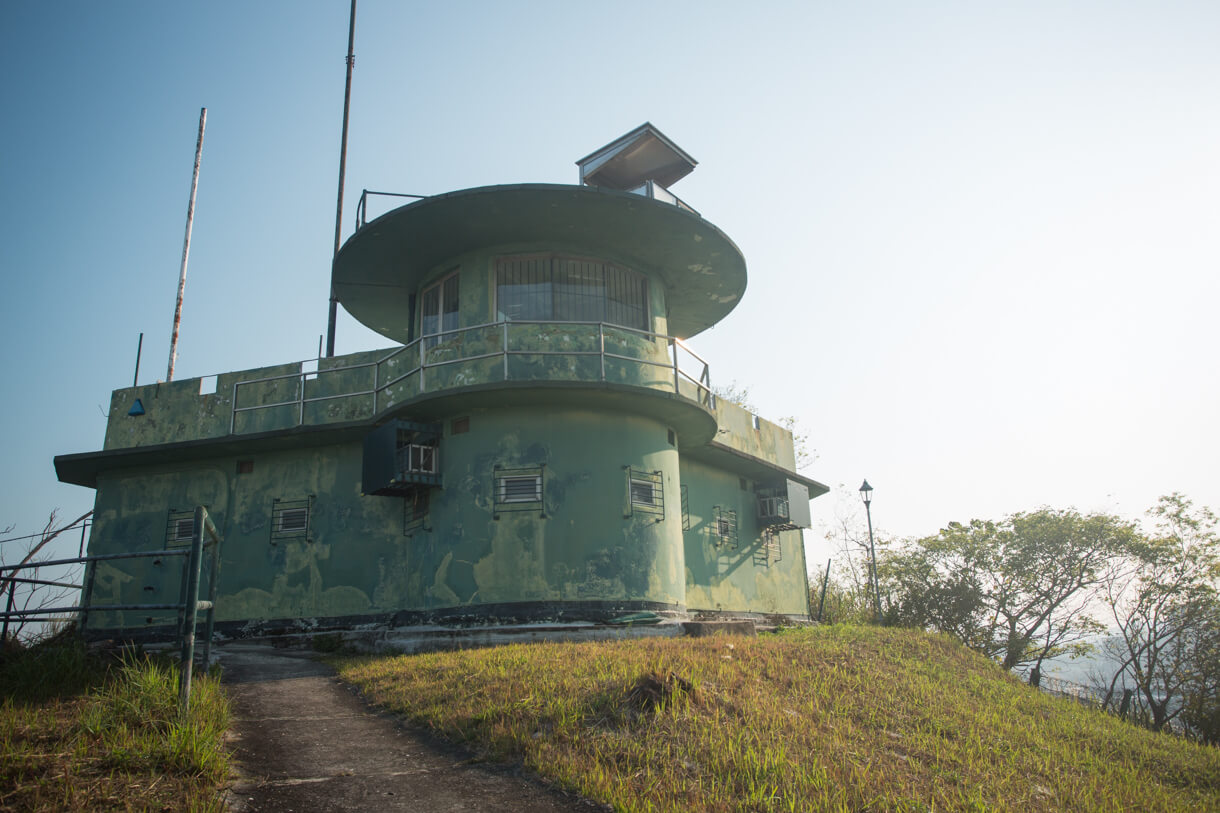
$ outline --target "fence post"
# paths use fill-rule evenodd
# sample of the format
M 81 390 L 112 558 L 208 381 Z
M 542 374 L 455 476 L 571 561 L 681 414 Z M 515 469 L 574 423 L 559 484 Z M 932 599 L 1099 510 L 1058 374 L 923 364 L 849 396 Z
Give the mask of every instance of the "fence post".
M 212 539 L 210 568 L 209 575 L 209 592 L 208 596 L 210 605 L 206 613 L 205 636 L 202 657 L 204 669 L 208 669 L 210 661 L 210 650 L 214 632 L 215 608 L 217 593 L 218 563 L 220 551 L 220 542 L 216 536 Z
M 87 562 L 86 566 L 83 595 L 81 605 L 82 607 L 80 617 L 80 632 L 83 638 L 86 631 L 89 612 L 96 574 L 96 562 Z
M 827 592 L 832 560 L 828 560 L 826 572 L 823 583 L 819 605 L 818 622 L 821 623 L 823 618 L 824 605 Z
M 0 634 L 0 648 L 6 647 L 8 642 L 9 623 L 14 604 L 15 583 L 10 576 L 8 583 L 8 594 L 6 610 L 6 614 L 3 623 L 3 630 Z
M 182 638 L 179 692 L 180 707 L 185 712 L 188 706 L 194 655 L 195 627 L 197 619 L 203 528 L 206 513 L 203 506 L 196 506 L 194 514 L 191 551 L 187 568 L 187 581 L 184 605 L 184 621 L 182 631 Z

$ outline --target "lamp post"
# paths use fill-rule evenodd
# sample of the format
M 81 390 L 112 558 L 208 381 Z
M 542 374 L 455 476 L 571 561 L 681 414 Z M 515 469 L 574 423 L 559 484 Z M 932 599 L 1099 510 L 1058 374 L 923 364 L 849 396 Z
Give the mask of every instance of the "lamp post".
M 871 578 L 874 596 L 876 619 L 880 623 L 882 615 L 876 562 L 874 538 L 871 520 L 871 501 L 873 488 L 865 479 L 859 490 L 865 507 L 868 520 L 870 564 L 871 568 Z

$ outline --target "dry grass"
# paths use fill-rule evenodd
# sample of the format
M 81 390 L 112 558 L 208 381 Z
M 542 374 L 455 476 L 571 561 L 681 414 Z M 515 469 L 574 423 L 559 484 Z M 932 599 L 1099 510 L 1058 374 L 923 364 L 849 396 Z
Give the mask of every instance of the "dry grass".
M 228 720 L 228 704 L 216 679 L 202 676 L 194 679 L 190 713 L 183 719 L 177 704 L 177 670 L 166 662 L 130 655 L 116 662 L 88 656 L 77 642 L 62 640 L 25 652 L 6 652 L 0 676 L 0 810 L 221 810 L 218 790 L 228 773 L 228 758 L 222 743 Z
M 842 626 L 756 638 L 644 639 L 635 642 L 524 645 L 451 653 L 340 661 L 341 674 L 374 701 L 494 759 L 518 761 L 567 788 L 625 811 L 994 810 L 1220 810 L 1220 751 L 1146 731 L 1023 686 L 949 639 L 910 631 Z

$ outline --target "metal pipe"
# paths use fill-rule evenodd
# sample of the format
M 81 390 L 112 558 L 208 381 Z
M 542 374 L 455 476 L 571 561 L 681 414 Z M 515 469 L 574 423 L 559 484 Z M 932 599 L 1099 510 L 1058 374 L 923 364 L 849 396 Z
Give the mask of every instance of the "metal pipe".
M 191 552 L 187 568 L 187 584 L 181 654 L 179 696 L 181 709 L 185 712 L 189 701 L 194 656 L 195 638 L 195 629 L 199 607 L 199 585 L 206 509 L 198 505 L 194 512 Z
M 143 604 L 83 605 L 21 610 L 15 610 L 11 612 L 11 617 L 21 617 L 37 615 L 52 615 L 61 613 L 76 612 L 86 613 L 90 609 L 101 611 L 166 610 L 181 608 L 182 604 Z
M 9 576 L 4 580 L 9 583 L 16 582 L 16 583 L 29 584 L 77 589 L 81 587 L 81 584 L 34 579 L 22 578 L 13 576 Z
M 332 259 L 332 274 L 330 292 L 326 353 L 327 357 L 333 357 L 337 311 L 337 300 L 334 287 L 334 268 L 340 246 L 342 214 L 349 122 L 351 88 L 354 63 L 354 32 L 356 9 L 356 0 L 352 0 L 349 19 L 349 34 L 348 51 L 346 59 L 346 80 L 342 129 L 336 216 L 334 240 L 334 253 Z
M 133 387 L 138 386 L 138 376 L 139 372 L 142 348 L 143 333 L 142 331 L 139 335 L 137 354 L 135 365 L 135 370 L 133 378 Z
M 201 162 L 201 156 L 207 110 L 205 106 L 201 110 L 190 195 L 189 199 L 185 233 L 175 311 L 173 322 L 167 376 L 167 382 L 173 380 L 181 318 L 189 250 L 192 230 L 198 180 Z
M 14 597 L 15 590 L 10 580 L 8 588 L 8 594 L 6 610 L 3 622 L 3 628 L 0 634 L 0 647 L 6 646 L 8 639 L 9 622 L 13 611 Z
M 823 583 L 819 605 L 819 610 L 817 619 L 820 624 L 823 619 L 823 615 L 824 607 L 830 574 L 832 560 L 828 560 L 826 571 Z
M 167 549 L 166 550 L 146 551 L 110 554 L 98 554 L 81 557 L 66 559 L 35 562 L 17 565 L 6 565 L 0 566 L 0 572 L 6 571 L 54 566 L 68 564 L 78 564 L 84 562 L 90 562 L 134 558 L 145 558 L 161 556 L 185 556 L 189 554 L 189 549 Z
M 212 551 L 210 566 L 208 588 L 207 613 L 205 625 L 205 637 L 203 647 L 203 666 L 206 672 L 209 666 L 211 645 L 214 634 L 215 622 L 215 608 L 218 591 L 217 585 L 218 575 L 218 566 L 220 554 L 218 540 Z

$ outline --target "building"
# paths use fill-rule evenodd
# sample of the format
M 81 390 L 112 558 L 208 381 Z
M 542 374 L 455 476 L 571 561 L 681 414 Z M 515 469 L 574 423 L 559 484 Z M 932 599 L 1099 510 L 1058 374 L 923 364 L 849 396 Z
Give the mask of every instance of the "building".
M 474 188 L 418 200 L 365 223 L 363 198 L 356 231 L 335 259 L 335 296 L 354 317 L 396 344 L 390 349 L 115 390 L 102 451 L 56 457 L 59 479 L 97 490 L 91 554 L 189 544 L 191 508 L 205 504 L 224 536 L 218 581 L 217 625 L 231 634 L 381 625 L 612 620 L 640 612 L 675 618 L 706 616 L 809 618 L 806 566 L 799 528 L 809 526 L 809 500 L 827 488 L 797 473 L 791 432 L 713 394 L 709 366 L 682 343 L 728 315 L 747 287 L 745 259 L 728 237 L 666 189 L 693 169 L 695 161 L 648 123 L 578 162 L 581 185 L 528 184 Z M 176 602 L 180 578 L 158 560 L 96 564 L 93 604 Z M 89 613 L 92 634 L 133 634 L 166 628 L 173 617 L 113 611 Z

